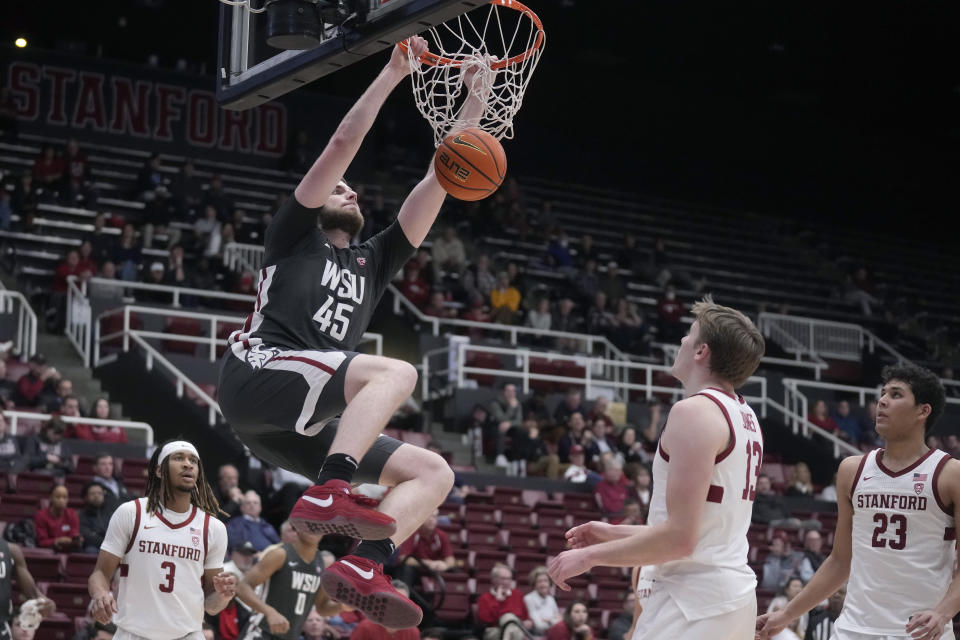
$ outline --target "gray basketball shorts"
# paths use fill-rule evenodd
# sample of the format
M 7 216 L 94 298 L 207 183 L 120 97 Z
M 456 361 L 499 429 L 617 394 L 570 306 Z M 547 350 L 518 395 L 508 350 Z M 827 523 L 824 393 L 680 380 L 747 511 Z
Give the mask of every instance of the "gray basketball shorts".
M 221 361 L 217 398 L 223 415 L 241 441 L 262 461 L 314 479 L 330 449 L 339 424 L 338 417 L 346 407 L 344 383 L 347 369 L 356 352 L 334 351 L 295 351 L 258 345 L 244 351 L 228 349 Z M 361 460 L 353 481 L 377 484 L 388 458 L 403 443 L 382 434 Z

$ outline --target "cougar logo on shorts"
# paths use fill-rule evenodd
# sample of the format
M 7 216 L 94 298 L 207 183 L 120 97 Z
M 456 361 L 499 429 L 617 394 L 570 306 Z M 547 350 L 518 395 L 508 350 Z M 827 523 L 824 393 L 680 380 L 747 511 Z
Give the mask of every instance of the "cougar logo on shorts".
M 245 355 L 246 361 L 253 369 L 258 369 L 263 367 L 273 358 L 280 353 L 280 349 L 271 347 L 265 347 L 261 345 L 255 345 L 247 351 Z

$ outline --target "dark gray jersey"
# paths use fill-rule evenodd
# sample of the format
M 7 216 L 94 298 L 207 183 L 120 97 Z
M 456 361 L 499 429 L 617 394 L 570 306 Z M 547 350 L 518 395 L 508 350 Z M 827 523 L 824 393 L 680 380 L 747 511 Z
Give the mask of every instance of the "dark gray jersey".
M 389 282 L 415 251 L 397 221 L 361 245 L 340 249 L 329 243 L 318 225 L 318 209 L 307 209 L 290 196 L 280 208 L 265 234 L 265 250 L 254 309 L 240 330 L 231 335 L 230 343 L 243 342 L 244 348 L 258 344 L 292 350 L 331 350 L 354 351 L 370 323 L 374 310 Z
M 283 565 L 277 570 L 263 586 L 262 600 L 286 617 L 290 624 L 289 632 L 282 635 L 271 634 L 266 618 L 263 614 L 255 613 L 250 619 L 246 630 L 240 637 L 246 639 L 257 637 L 277 637 L 286 640 L 297 640 L 300 636 L 302 628 L 314 604 L 317 592 L 320 588 L 320 579 L 323 569 L 322 557 L 319 551 L 312 562 L 305 562 L 299 555 L 293 545 L 288 543 L 281 546 L 286 555 Z
M 13 611 L 12 583 L 14 568 L 14 560 L 8 543 L 0 537 L 0 628 L 4 622 L 8 622 L 12 619 Z

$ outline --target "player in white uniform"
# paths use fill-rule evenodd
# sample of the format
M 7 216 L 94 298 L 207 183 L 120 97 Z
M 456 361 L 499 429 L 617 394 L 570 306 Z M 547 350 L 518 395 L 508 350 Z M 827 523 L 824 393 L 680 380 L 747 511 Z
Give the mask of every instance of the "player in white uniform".
M 883 386 L 877 409 L 876 431 L 885 440 L 885 448 L 842 460 L 837 474 L 838 518 L 832 551 L 803 590 L 784 609 L 757 618 L 757 638 L 768 640 L 795 619 L 827 598 L 849 578 L 843 611 L 835 624 L 834 640 L 954 640 L 951 620 L 960 610 L 960 581 L 954 575 L 956 522 L 960 508 L 960 463 L 942 451 L 928 449 L 924 438 L 944 409 L 946 393 L 936 374 L 912 364 L 886 367 L 882 374 Z
M 227 543 L 226 527 L 216 516 L 220 509 L 205 478 L 196 448 L 187 441 L 171 441 L 156 450 L 150 461 L 146 497 L 123 503 L 112 516 L 89 583 L 92 618 L 103 624 L 113 621 L 117 627 L 116 640 L 172 640 L 176 639 L 203 640 L 202 627 L 204 611 L 212 615 L 221 611 L 235 595 L 237 576 L 222 572 Z M 120 569 L 118 597 L 114 599 L 110 584 L 116 570 Z
M 756 482 L 763 455 L 763 438 L 754 412 L 735 391 L 756 369 L 765 350 L 762 335 L 743 313 L 713 303 L 709 296 L 691 307 L 695 321 L 682 341 L 671 373 L 683 383 L 685 397 L 671 409 L 653 467 L 653 493 L 647 525 L 613 525 L 594 521 L 571 529 L 566 535 L 572 548 L 550 560 L 550 575 L 561 589 L 568 589 L 565 580 L 597 566 L 643 566 L 637 588 L 641 609 L 632 638 L 648 640 L 741 640 L 752 638 L 756 613 L 756 576 L 747 564 L 748 545 L 746 536 L 750 523 Z

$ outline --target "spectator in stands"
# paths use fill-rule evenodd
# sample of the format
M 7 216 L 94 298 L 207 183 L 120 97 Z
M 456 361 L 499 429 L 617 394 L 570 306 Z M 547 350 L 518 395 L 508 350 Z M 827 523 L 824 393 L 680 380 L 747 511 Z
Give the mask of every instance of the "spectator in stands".
M 395 575 L 412 588 L 416 588 L 421 575 L 432 573 L 443 573 L 456 569 L 457 564 L 452 545 L 446 532 L 437 527 L 439 510 L 435 510 L 420 526 L 417 531 L 400 545 L 396 551 L 398 567 Z
M 773 491 L 772 484 L 769 476 L 761 473 L 758 477 L 752 515 L 752 522 L 769 525 L 776 528 L 788 528 L 792 529 L 807 528 L 821 529 L 821 524 L 816 520 L 801 520 L 792 516 L 783 499 Z
M 240 579 L 253 567 L 256 561 L 258 552 L 255 544 L 249 540 L 240 539 L 230 546 L 229 553 L 229 559 L 224 565 L 224 571 L 232 573 Z
M 97 265 L 101 265 L 111 258 L 112 248 L 115 241 L 114 237 L 106 232 L 106 214 L 101 211 L 96 214 L 93 223 L 94 227 L 92 231 L 85 235 L 84 240 L 89 241 L 91 245 L 91 258 Z
M 589 611 L 586 604 L 581 601 L 573 601 L 566 607 L 562 620 L 549 629 L 546 638 L 548 640 L 592 640 L 594 634 L 589 625 Z
M 558 446 L 558 453 L 561 462 L 569 462 L 569 455 L 573 446 L 580 445 L 585 451 L 587 447 L 585 440 L 585 422 L 582 415 L 578 410 L 568 415 L 566 422 L 566 431 L 563 436 L 559 439 Z
M 800 593 L 807 581 L 795 576 L 788 579 L 779 592 L 770 602 L 767 609 L 767 613 L 778 610 L 784 607 Z M 794 638 L 803 639 L 805 635 L 809 618 L 807 612 L 792 622 L 795 623 L 783 631 L 792 633 L 795 635 L 785 637 L 792 639 Z
M 564 230 L 560 229 L 555 235 L 550 235 L 547 245 L 546 250 L 545 262 L 548 267 L 564 275 L 571 276 L 576 273 L 576 269 L 572 254 L 569 248 L 569 238 Z
M 523 305 L 525 309 L 528 305 L 528 301 L 525 299 L 527 292 L 527 285 L 525 276 L 520 270 L 518 265 L 515 261 L 511 260 L 507 264 L 505 269 L 511 286 L 515 288 L 519 291 L 524 302 Z
M 546 566 L 538 566 L 531 571 L 529 577 L 530 591 L 524 595 L 523 600 L 532 624 L 530 630 L 533 635 L 542 636 L 546 634 L 549 628 L 561 621 L 562 617 L 556 601 L 551 592 L 552 582 L 549 576 Z
M 467 435 L 469 442 L 471 443 L 473 460 L 483 457 L 483 442 L 484 438 L 488 433 L 492 433 L 493 425 L 490 424 L 490 415 L 486 407 L 479 403 L 474 405 L 471 413 L 462 420 L 460 431 Z
M 13 208 L 11 204 L 12 200 L 11 194 L 5 189 L 0 189 L 0 229 L 6 231 L 10 230 L 12 223 Z
M 17 139 L 19 131 L 19 124 L 17 118 L 18 111 L 16 102 L 9 87 L 0 88 L 0 138 L 6 142 L 11 143 L 15 143 Z
M 607 458 L 603 466 L 603 479 L 594 488 L 594 495 L 600 508 L 604 518 L 611 519 L 622 516 L 624 505 L 628 498 L 636 497 L 632 489 L 627 483 L 621 464 L 614 458 Z
M 219 174 L 212 177 L 202 203 L 202 207 L 213 206 L 217 212 L 217 216 L 219 220 L 224 221 L 228 220 L 231 213 L 235 207 L 234 203 L 230 197 L 226 195 L 223 185 L 222 178 Z
M 619 264 L 614 260 L 609 260 L 606 265 L 606 272 L 601 278 L 599 286 L 602 291 L 606 294 L 608 299 L 616 306 L 617 302 L 625 297 L 627 290 L 625 285 L 619 274 Z
M 813 496 L 814 488 L 809 467 L 806 463 L 801 461 L 796 463 L 793 467 L 791 482 L 787 488 L 785 493 L 789 496 Z
M 217 486 L 212 488 L 222 510 L 227 513 L 229 517 L 235 517 L 241 514 L 241 503 L 243 499 L 243 492 L 239 486 L 239 473 L 235 465 L 229 464 L 224 464 L 219 468 L 218 473 Z
M 610 337 L 616 346 L 631 353 L 644 354 L 648 352 L 648 347 L 647 325 L 644 317 L 639 311 L 637 304 L 622 297 L 616 302 L 616 311 L 614 315 L 614 327 Z
M 633 625 L 633 619 L 636 602 L 636 591 L 632 589 L 628 589 L 625 593 L 623 599 L 623 607 L 616 617 L 610 620 L 607 632 L 607 640 L 630 640 L 626 635 Z
M 858 418 L 851 413 L 850 404 L 848 400 L 842 399 L 837 404 L 834 413 L 832 417 L 838 428 L 837 435 L 849 442 L 853 444 L 858 444 L 861 439 L 861 433 Z
M 595 244 L 593 236 L 589 234 L 584 234 L 581 238 L 579 247 L 576 251 L 576 254 L 574 262 L 576 267 L 580 269 L 585 269 L 587 261 L 599 262 L 599 252 Z
M 876 446 L 882 446 L 882 442 L 876 432 L 877 400 L 870 400 L 867 403 L 859 420 L 859 427 L 861 435 L 861 444 L 871 447 Z M 945 387 L 945 389 L 950 389 L 950 387 Z
M 50 473 L 56 475 L 63 475 L 73 471 L 72 457 L 68 446 L 62 442 L 65 429 L 64 423 L 57 417 L 53 417 L 41 426 L 39 434 L 26 436 L 23 441 L 24 456 L 27 461 L 27 467 L 29 471 Z
M 44 191 L 44 196 L 50 196 L 57 192 L 64 174 L 64 165 L 63 158 L 57 154 L 52 145 L 47 144 L 43 146 L 40 157 L 36 158 L 33 165 L 32 174 L 33 178 Z
M 640 463 L 636 465 L 636 470 L 634 482 L 634 491 L 641 505 L 643 513 L 647 513 L 652 495 L 652 476 L 649 468 L 646 463 Z
M 64 171 L 62 198 L 67 204 L 83 203 L 88 205 L 96 199 L 96 193 L 90 182 L 90 167 L 86 153 L 80 148 L 76 138 L 70 138 L 67 142 L 63 155 Z
M 82 273 L 80 266 L 80 253 L 75 249 L 71 249 L 66 254 L 63 260 L 56 268 L 51 287 L 50 305 L 47 311 L 47 324 L 51 331 L 58 333 L 62 331 L 66 311 L 65 307 L 68 287 L 68 277 L 73 276 L 79 278 Z
M 93 255 L 93 244 L 88 240 L 84 238 L 79 249 L 79 262 L 77 266 L 80 277 L 85 280 L 96 274 L 99 268 L 97 263 Z
M 447 295 L 443 290 L 435 289 L 430 293 L 429 302 L 423 309 L 423 314 L 441 318 L 457 318 L 457 313 L 456 309 L 448 305 Z
M 507 456 L 509 462 L 508 475 L 525 477 L 529 471 L 532 475 L 545 475 L 556 478 L 559 474 L 559 457 L 551 451 L 547 444 L 540 436 L 539 424 L 535 416 L 531 415 L 525 418 L 521 429 L 510 432 L 512 444 Z
M 670 344 L 679 341 L 684 333 L 684 326 L 682 320 L 685 312 L 684 303 L 678 298 L 675 288 L 671 285 L 667 285 L 663 294 L 657 301 L 657 309 L 658 329 L 657 338 L 659 342 Z
M 120 280 L 131 281 L 139 280 L 139 273 L 143 258 L 141 245 L 136 236 L 136 229 L 132 223 L 126 223 L 123 227 L 119 240 L 114 244 L 111 255 L 111 261 L 117 266 Z
M 844 298 L 849 304 L 859 307 L 864 316 L 873 316 L 873 307 L 879 305 L 883 302 L 877 297 L 875 288 L 868 270 L 862 266 L 857 268 L 855 272 L 846 276 L 844 284 Z
M 216 206 L 208 203 L 203 207 L 203 215 L 195 221 L 193 230 L 194 234 L 194 245 L 193 250 L 198 253 L 209 257 L 217 252 L 211 252 L 210 249 L 214 243 L 218 245 L 221 234 L 221 223 L 218 218 L 218 211 Z
M 585 308 L 590 306 L 593 301 L 595 293 L 599 291 L 600 281 L 600 276 L 597 270 L 597 262 L 593 259 L 587 259 L 581 271 L 574 276 L 573 287 L 579 303 Z
M 79 528 L 79 520 L 77 512 L 68 506 L 69 494 L 66 486 L 56 485 L 50 493 L 49 506 L 36 512 L 34 516 L 34 522 L 37 538 L 37 546 L 41 548 L 50 548 L 58 552 L 68 552 L 82 549 L 83 543 Z
M 258 553 L 271 544 L 279 542 L 280 538 L 275 528 L 261 517 L 262 505 L 260 496 L 254 490 L 248 490 L 243 495 L 241 502 L 241 515 L 232 518 L 227 522 L 228 544 L 231 548 L 240 542 L 247 540 L 251 541 Z
M 609 407 L 609 398 L 601 395 L 596 398 L 590 411 L 585 418 L 587 423 L 592 429 L 599 423 L 603 424 L 608 430 L 608 434 L 611 440 L 615 440 L 612 436 L 616 426 L 612 418 L 608 413 Z M 615 444 L 613 448 L 617 448 Z
M 142 240 L 144 248 L 152 248 L 155 235 L 165 235 L 166 239 L 164 246 L 168 247 L 179 242 L 181 235 L 180 229 L 170 224 L 179 217 L 179 208 L 167 187 L 159 184 L 154 191 L 154 198 L 146 203 L 143 213 L 143 228 Z
M 525 325 L 540 332 L 551 331 L 552 315 L 550 311 L 550 300 L 545 294 L 537 300 L 534 307 L 527 312 Z M 554 341 L 551 337 L 543 335 L 535 335 L 529 340 L 533 344 L 546 347 Z
M 352 640 L 420 640 L 420 631 L 416 628 L 411 628 L 396 630 L 386 628 L 368 619 L 364 619 L 356 625 L 349 637 Z M 395 589 L 405 596 L 409 598 L 410 592 L 406 584 L 399 580 L 394 580 L 392 583 Z
M 844 584 L 827 599 L 828 604 L 826 608 L 817 608 L 809 613 L 805 640 L 829 640 L 835 637 L 834 624 L 839 617 L 844 605 L 846 590 L 846 584 Z
M 463 314 L 463 319 L 475 322 L 491 322 L 492 319 L 488 307 L 485 303 L 485 299 L 479 291 L 474 291 L 468 295 L 468 304 L 467 309 Z M 477 339 L 483 336 L 483 330 L 479 329 L 471 328 L 468 332 L 472 339 Z
M 54 391 L 60 376 L 57 370 L 51 366 L 47 366 L 45 356 L 36 352 L 28 361 L 28 371 L 18 379 L 16 386 L 15 402 L 17 406 L 35 407 L 42 401 L 44 394 Z
M 622 467 L 623 462 L 622 458 L 620 458 L 616 440 L 610 433 L 607 423 L 601 420 L 594 423 L 592 427 L 589 431 L 591 437 L 588 444 L 585 440 L 583 443 L 587 452 L 588 464 L 593 468 L 600 471 L 602 467 L 601 461 L 612 454 L 613 458 L 617 459 Z
M 405 265 L 403 280 L 398 286 L 399 291 L 415 306 L 419 309 L 423 309 L 426 305 L 430 296 L 430 286 L 422 276 L 420 266 L 414 261 L 410 261 Z
M 248 244 L 262 244 L 262 239 L 258 230 L 255 225 L 247 223 L 246 214 L 243 209 L 238 208 L 233 211 L 232 220 L 234 240 L 239 243 Z
M 159 153 L 154 152 L 148 158 L 138 173 L 136 187 L 136 197 L 141 200 L 152 200 L 157 187 L 165 184 L 165 178 L 162 172 L 161 166 L 161 162 Z
M 516 385 L 509 383 L 505 383 L 498 397 L 491 401 L 489 411 L 491 418 L 491 430 L 487 435 L 495 441 L 494 453 L 496 466 L 507 468 L 509 463 L 505 455 L 506 438 L 511 436 L 511 431 L 519 431 L 523 424 L 523 409 L 518 397 Z
M 953 458 L 960 459 L 960 438 L 955 434 L 947 434 L 944 439 L 944 450 L 952 456 Z
M 624 236 L 624 241 L 623 246 L 616 252 L 616 259 L 619 265 L 631 271 L 635 280 L 641 280 L 646 278 L 646 265 L 643 252 L 638 247 L 636 235 L 628 232 Z
M 526 634 L 525 630 L 532 629 L 533 623 L 529 618 L 522 592 L 512 588 L 513 572 L 506 564 L 496 563 L 491 571 L 491 587 L 489 591 L 480 595 L 477 601 L 476 621 L 484 627 L 482 640 L 521 640 Z
M 9 428 L 6 420 L 2 413 L 0 413 L 0 472 L 7 473 L 15 473 L 24 467 L 22 456 L 22 448 L 19 439 L 8 432 Z
M 109 523 L 110 515 L 104 506 L 105 496 L 105 489 L 101 484 L 91 481 L 84 485 L 82 490 L 83 502 L 83 508 L 79 515 L 79 526 L 80 534 L 83 539 L 83 551 L 87 553 L 98 553 Z
M 139 289 L 134 292 L 138 302 L 145 302 L 159 304 L 169 304 L 172 298 L 172 294 L 163 290 Z M 166 271 L 163 262 L 156 260 L 151 263 L 142 280 L 144 284 L 166 286 Z
M 27 232 L 33 232 L 33 216 L 35 215 L 39 201 L 39 196 L 37 184 L 34 180 L 31 173 L 25 172 L 20 177 L 12 194 L 11 205 L 14 211 L 18 213 L 21 217 L 21 229 Z
M 642 441 L 637 438 L 636 428 L 626 424 L 620 433 L 617 449 L 624 464 L 627 464 L 639 462 L 646 463 L 651 461 L 651 457 L 647 452 Z
M 497 279 L 491 270 L 490 259 L 487 254 L 480 254 L 477 258 L 476 263 L 466 270 L 464 280 L 464 288 L 469 295 L 472 292 L 478 292 L 484 300 L 488 299 L 491 292 L 497 284 Z
M 614 315 L 610 309 L 608 303 L 608 299 L 606 295 L 603 291 L 596 291 L 593 295 L 592 304 L 588 310 L 586 329 L 587 333 L 594 335 L 600 335 L 607 336 L 612 335 L 615 325 Z
M 202 185 L 196 174 L 193 162 L 189 159 L 184 162 L 179 171 L 170 184 L 170 190 L 177 206 L 179 219 L 191 219 L 195 217 L 204 196 Z
M 570 333 L 583 333 L 584 318 L 575 310 L 575 303 L 573 299 L 569 297 L 564 297 L 559 300 L 556 311 L 553 316 L 551 324 L 552 330 Z M 557 338 L 555 346 L 558 351 L 565 353 L 571 353 L 576 352 L 579 343 L 576 339 L 570 338 Z
M 836 486 L 837 474 L 834 472 L 831 483 L 823 488 L 819 495 L 817 496 L 820 500 L 832 502 L 837 502 L 837 493 Z
M 432 264 L 434 271 L 435 282 L 439 282 L 446 274 L 460 274 L 466 266 L 466 254 L 464 246 L 457 234 L 456 228 L 452 225 L 448 225 L 442 230 L 442 235 L 435 240 L 432 247 Z
M 522 297 L 520 291 L 510 283 L 510 279 L 507 271 L 501 271 L 497 277 L 497 286 L 490 292 L 490 303 L 492 322 L 502 324 L 514 324 L 517 319 Z
M 73 396 L 73 390 L 72 381 L 65 378 L 60 378 L 54 386 L 54 394 L 44 394 L 45 399 L 44 406 L 45 411 L 49 413 L 57 413 L 61 412 L 61 408 L 65 399 L 69 397 Z
M 563 480 L 568 482 L 577 483 L 583 483 L 589 486 L 594 486 L 600 482 L 602 478 L 598 473 L 587 468 L 585 461 L 585 453 L 582 445 L 576 444 L 571 447 L 569 454 L 569 461 L 566 465 L 563 475 Z
M 99 304 L 103 305 L 103 309 L 111 309 L 122 305 L 125 297 L 125 291 L 123 286 L 119 284 L 115 284 L 96 282 L 90 282 L 88 285 L 88 295 L 92 298 L 97 298 Z M 107 259 L 100 267 L 97 277 L 101 279 L 117 281 L 117 276 L 116 265 L 111 261 Z
M 808 416 L 809 422 L 831 433 L 837 433 L 839 428 L 835 421 L 829 414 L 829 409 L 825 400 L 820 399 L 815 402 Z
M 567 424 L 570 416 L 574 413 L 580 413 L 582 419 L 587 413 L 586 408 L 583 404 L 581 388 L 576 387 L 569 387 L 566 392 L 563 402 L 559 403 L 554 411 L 553 418 L 559 424 Z M 561 452 L 562 460 L 565 456 Z
M 620 516 L 608 518 L 610 523 L 620 525 L 640 525 L 644 524 L 643 508 L 639 500 L 635 497 L 630 497 L 624 502 L 624 506 Z
M 803 559 L 800 564 L 799 569 L 799 574 L 805 583 L 809 581 L 826 558 L 826 556 L 822 551 L 823 540 L 820 532 L 812 529 L 806 531 L 804 537 L 804 546 L 802 551 Z
M 803 554 L 792 550 L 788 535 L 781 531 L 776 533 L 771 541 L 769 552 L 765 558 L 760 587 L 766 589 L 779 589 L 786 586 L 790 578 L 799 576 L 799 566 L 803 559 Z

